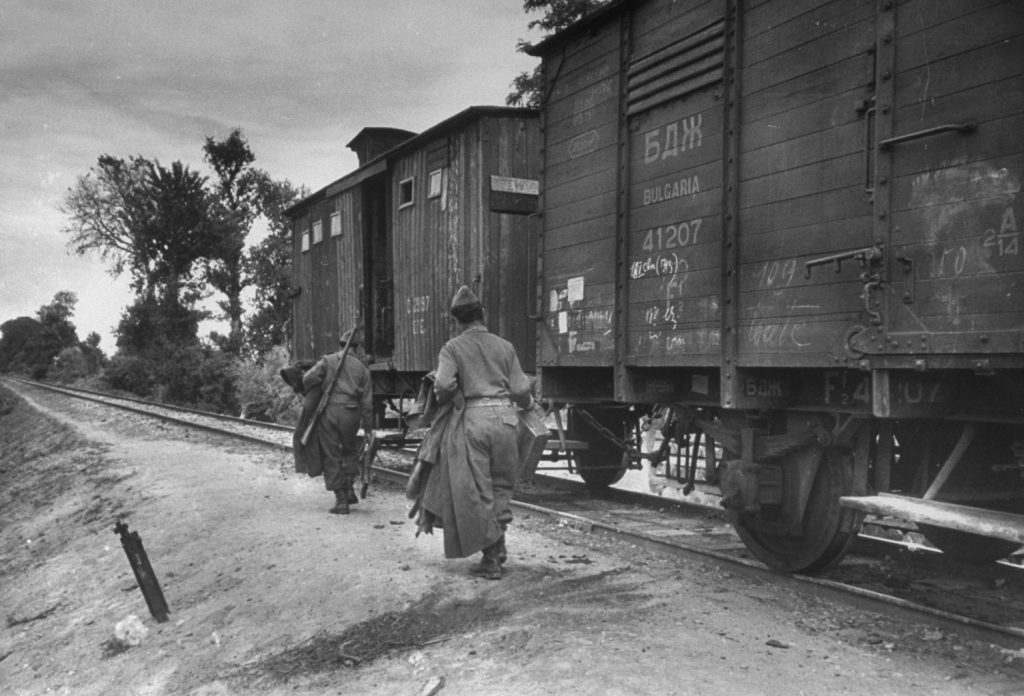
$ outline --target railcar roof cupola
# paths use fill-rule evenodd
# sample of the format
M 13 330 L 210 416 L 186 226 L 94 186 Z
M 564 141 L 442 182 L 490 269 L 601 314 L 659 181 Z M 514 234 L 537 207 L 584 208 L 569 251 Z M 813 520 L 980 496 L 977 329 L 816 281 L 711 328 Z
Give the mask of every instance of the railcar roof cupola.
M 360 167 L 387 151 L 413 137 L 417 134 L 403 129 L 381 127 L 365 127 L 346 146 L 357 154 Z

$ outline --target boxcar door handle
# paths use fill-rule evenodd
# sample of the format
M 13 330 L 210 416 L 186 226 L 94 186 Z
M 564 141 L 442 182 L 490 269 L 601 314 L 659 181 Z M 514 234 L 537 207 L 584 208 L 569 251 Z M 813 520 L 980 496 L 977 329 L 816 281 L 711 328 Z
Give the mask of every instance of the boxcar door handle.
M 873 175 L 873 156 L 874 152 L 871 144 L 873 136 L 873 124 L 876 111 L 874 104 L 875 98 L 872 96 L 870 100 L 861 100 L 856 107 L 856 112 L 863 117 L 864 121 L 864 181 L 865 191 L 871 194 L 874 190 Z
M 961 124 L 947 124 L 941 125 L 915 132 L 893 137 L 879 142 L 878 146 L 880 150 L 887 150 L 896 144 L 926 137 L 950 131 L 955 131 L 966 134 L 974 132 L 977 128 L 977 124 L 972 122 Z
M 812 275 L 812 267 L 834 263 L 836 273 L 842 273 L 842 262 L 848 260 L 856 260 L 862 268 L 866 268 L 871 264 L 878 264 L 883 256 L 883 250 L 879 244 L 874 246 L 867 247 L 838 253 L 805 262 L 805 278 L 810 279 Z

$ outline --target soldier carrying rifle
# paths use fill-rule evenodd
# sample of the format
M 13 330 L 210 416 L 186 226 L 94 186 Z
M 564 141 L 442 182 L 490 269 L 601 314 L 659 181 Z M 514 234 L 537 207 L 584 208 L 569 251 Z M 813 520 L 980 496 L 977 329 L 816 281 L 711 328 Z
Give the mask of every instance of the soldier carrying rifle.
M 371 375 L 362 358 L 361 336 L 357 328 L 344 333 L 340 340 L 342 350 L 325 356 L 301 376 L 305 396 L 302 415 L 293 439 L 297 471 L 313 476 L 323 473 L 325 488 L 335 494 L 335 505 L 328 511 L 333 514 L 350 514 L 350 505 L 359 501 L 353 489 L 354 482 L 360 475 L 361 439 L 357 434 L 361 425 L 366 434 L 372 433 L 373 417 L 373 397 Z

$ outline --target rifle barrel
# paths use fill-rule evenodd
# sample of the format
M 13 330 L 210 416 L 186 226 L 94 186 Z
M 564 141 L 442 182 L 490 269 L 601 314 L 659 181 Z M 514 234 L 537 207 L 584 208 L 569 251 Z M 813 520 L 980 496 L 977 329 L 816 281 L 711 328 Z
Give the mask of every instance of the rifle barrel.
M 339 375 L 352 343 L 358 329 L 358 325 L 353 330 L 343 350 L 335 378 L 327 385 L 322 394 L 316 409 L 300 439 L 301 446 L 307 445 L 314 429 L 327 405 L 332 394 Z

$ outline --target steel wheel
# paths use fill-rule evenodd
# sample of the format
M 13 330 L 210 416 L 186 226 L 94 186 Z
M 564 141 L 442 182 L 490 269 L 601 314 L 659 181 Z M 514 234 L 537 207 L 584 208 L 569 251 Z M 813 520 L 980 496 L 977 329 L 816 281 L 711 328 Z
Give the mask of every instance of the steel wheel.
M 580 414 L 577 408 L 570 408 L 567 417 L 568 436 L 572 439 L 587 442 L 590 449 L 575 452 L 574 459 L 578 473 L 590 490 L 604 489 L 617 482 L 622 478 L 626 470 L 622 451 L 603 433 Z M 624 409 L 619 408 L 586 408 L 587 412 L 601 426 L 617 436 L 622 437 Z
M 862 517 L 855 511 L 840 507 L 838 497 L 851 494 L 853 481 L 850 455 L 847 451 L 833 449 L 825 451 L 813 484 L 802 523 L 802 533 L 797 536 L 771 531 L 766 511 L 755 515 L 737 514 L 733 521 L 735 529 L 748 549 L 760 560 L 773 568 L 788 572 L 814 574 L 822 572 L 839 561 L 857 535 Z

